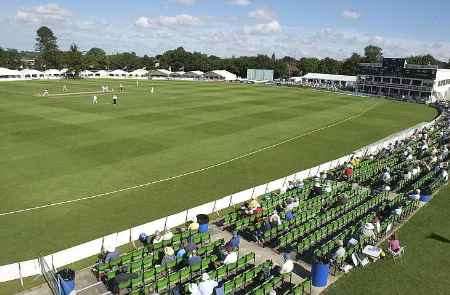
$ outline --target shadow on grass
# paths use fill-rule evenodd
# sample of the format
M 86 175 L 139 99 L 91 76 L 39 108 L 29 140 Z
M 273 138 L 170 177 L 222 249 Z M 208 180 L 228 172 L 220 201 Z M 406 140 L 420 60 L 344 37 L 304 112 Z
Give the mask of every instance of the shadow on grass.
M 433 233 L 428 236 L 427 235 L 427 239 L 433 239 L 440 242 L 445 243 L 450 243 L 450 239 L 444 237 L 436 233 Z

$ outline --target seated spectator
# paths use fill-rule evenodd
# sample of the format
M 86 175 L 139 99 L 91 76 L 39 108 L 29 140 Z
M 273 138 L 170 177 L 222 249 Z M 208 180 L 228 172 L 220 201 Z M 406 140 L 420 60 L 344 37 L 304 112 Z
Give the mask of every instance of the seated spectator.
M 264 233 L 262 229 L 262 225 L 258 224 L 257 223 L 254 234 L 253 235 L 254 240 L 256 241 L 258 245 L 262 245 L 263 243 L 263 235 Z
M 287 191 L 288 191 L 292 190 L 296 188 L 295 185 L 296 184 L 292 181 L 290 181 L 288 182 Z
M 374 233 L 375 228 L 373 224 L 371 223 L 366 223 L 363 227 L 362 233 L 364 238 L 368 239 L 371 241 L 375 241 L 376 237 L 375 232 Z
M 195 232 L 198 231 L 199 227 L 199 223 L 197 221 L 193 220 L 191 220 L 188 224 L 188 230 Z
M 106 246 L 105 247 L 105 251 L 103 260 L 105 263 L 109 263 L 112 260 L 119 257 L 120 255 L 119 251 L 112 245 L 108 245 Z
M 352 156 L 350 160 L 350 164 L 351 162 L 352 167 L 357 167 L 359 165 L 360 161 L 360 160 L 357 156 L 353 155 Z
M 221 281 L 219 283 L 218 281 L 218 286 L 214 288 L 214 295 L 225 295 L 224 288 L 224 283 L 225 282 Z
M 162 257 L 161 265 L 163 265 L 169 262 L 174 261 L 175 261 L 176 258 L 174 254 L 174 249 L 171 247 L 165 247 L 164 250 L 164 254 L 165 254 L 163 258 Z
M 420 189 L 416 189 L 416 191 L 411 194 L 410 195 L 409 197 L 414 200 L 419 201 L 421 196 L 421 191 Z
M 191 295 L 202 295 L 202 293 L 200 291 L 199 286 L 195 283 L 191 283 L 188 285 L 188 289 Z
M 228 245 L 233 249 L 239 249 L 240 243 L 240 236 L 237 231 L 234 231 L 232 234 L 232 238 L 228 241 Z
M 391 179 L 390 171 L 389 168 L 386 168 L 384 171 L 383 175 L 382 173 L 382 179 L 383 183 L 388 184 L 390 183 Z
M 261 206 L 257 200 L 256 198 L 252 198 L 248 203 L 246 207 L 244 210 L 246 214 L 251 215 L 257 213 L 261 207 Z
M 347 165 L 343 172 L 343 178 L 346 179 L 350 179 L 352 177 L 353 173 L 353 166 L 351 164 L 347 164 Z
M 214 291 L 214 288 L 218 286 L 218 282 L 215 281 L 210 279 L 208 274 L 207 273 L 203 273 L 202 276 L 202 280 L 198 285 L 199 288 L 202 295 L 212 295 Z
M 172 239 L 173 235 L 174 234 L 170 231 L 164 231 L 162 235 L 162 237 L 164 241 L 168 241 Z
M 285 213 L 285 218 L 287 222 L 288 220 L 288 222 L 293 220 L 295 217 L 294 213 L 290 210 L 287 210 Z
M 274 226 L 278 226 L 282 224 L 282 222 L 280 216 L 279 216 L 277 211 L 275 210 L 271 216 L 270 217 L 270 223 Z
M 188 261 L 188 265 L 190 266 L 200 263 L 202 259 L 200 258 L 202 257 L 198 256 L 196 250 L 194 250 L 189 256 Z
M 393 233 L 390 237 L 388 241 L 388 247 L 392 252 L 397 253 L 401 248 L 400 243 L 397 237 L 396 233 Z
M 346 250 L 344 247 L 343 241 L 342 240 L 338 240 L 337 242 L 338 248 L 332 256 L 332 261 L 340 261 L 344 259 L 346 255 Z
M 225 251 L 225 256 L 223 262 L 225 265 L 237 262 L 238 258 L 238 252 L 236 251 L 231 250 L 233 249 L 227 249 L 229 250 Z
M 159 243 L 163 241 L 163 237 L 160 231 L 156 231 L 152 241 L 153 244 L 155 244 Z
M 186 257 L 184 256 L 188 253 L 187 252 L 185 249 L 185 245 L 184 245 L 177 251 L 176 256 L 177 258 L 181 258 Z
M 321 194 L 322 194 L 322 186 L 320 182 L 320 180 L 316 180 L 314 184 L 313 189 L 312 191 L 315 196 L 317 196 Z
M 191 238 L 185 247 L 185 249 L 188 253 L 192 253 L 193 251 L 197 250 L 198 247 L 196 243 L 194 243 L 192 238 Z
M 150 241 L 150 237 L 146 234 L 145 233 L 141 233 L 139 236 L 139 241 L 145 246 L 147 246 L 148 245 Z
M 347 203 L 349 198 L 347 194 L 345 193 L 343 193 L 339 195 L 337 199 L 336 205 L 338 206 L 342 206 L 346 204 Z
M 287 203 L 286 208 L 288 210 L 292 210 L 298 207 L 299 206 L 299 202 L 297 198 L 294 198 L 290 197 L 287 199 Z
M 280 274 L 288 274 L 292 272 L 294 268 L 294 262 L 290 254 L 284 254 L 283 257 L 284 262 L 282 265 L 280 270 Z
M 138 273 L 128 273 L 128 268 L 129 267 L 125 266 L 124 267 L 120 267 L 117 272 L 115 277 L 106 283 L 109 291 L 113 294 L 120 294 L 120 291 L 119 286 L 121 283 L 129 281 L 138 277 Z

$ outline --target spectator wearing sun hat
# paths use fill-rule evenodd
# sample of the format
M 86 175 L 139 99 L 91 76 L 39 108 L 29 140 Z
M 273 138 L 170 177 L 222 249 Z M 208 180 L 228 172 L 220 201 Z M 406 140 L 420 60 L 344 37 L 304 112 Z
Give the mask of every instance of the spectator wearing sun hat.
M 165 254 L 161 262 L 161 266 L 162 265 L 175 260 L 176 258 L 174 250 L 172 247 L 165 247 L 164 250 L 164 254 Z

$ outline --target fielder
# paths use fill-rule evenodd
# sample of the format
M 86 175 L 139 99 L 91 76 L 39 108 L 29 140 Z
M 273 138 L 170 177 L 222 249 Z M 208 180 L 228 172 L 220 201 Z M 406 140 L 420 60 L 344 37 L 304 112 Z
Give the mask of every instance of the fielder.
M 113 95 L 112 101 L 113 105 L 117 105 L 118 99 L 117 95 Z
M 96 95 L 94 95 L 92 100 L 92 104 L 97 104 L 98 103 L 98 99 Z
M 49 93 L 48 89 L 44 89 L 43 92 L 42 96 L 48 96 L 49 94 Z
M 151 87 L 151 91 L 150 91 L 152 95 L 154 92 L 154 87 Z
M 125 90 L 123 85 L 121 82 L 119 86 L 121 94 L 123 91 L 124 93 L 124 89 Z
M 62 88 L 63 93 L 64 92 L 67 92 L 68 90 L 67 86 L 64 84 Z

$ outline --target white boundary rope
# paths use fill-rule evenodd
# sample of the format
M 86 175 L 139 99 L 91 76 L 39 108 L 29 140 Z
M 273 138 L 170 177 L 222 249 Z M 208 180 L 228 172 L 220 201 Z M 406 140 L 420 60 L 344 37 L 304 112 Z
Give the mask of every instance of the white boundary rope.
M 33 211 L 51 207 L 60 206 L 79 202 L 108 196 L 122 192 L 133 190 L 172 180 L 203 172 L 218 167 L 223 166 L 230 163 L 256 154 L 268 150 L 310 135 L 339 125 L 362 116 L 380 104 L 379 101 L 373 105 L 360 113 L 350 116 L 342 120 L 337 121 L 322 127 L 314 129 L 299 135 L 286 139 L 274 144 L 266 146 L 221 162 L 177 175 L 164 178 L 141 184 L 136 185 L 94 195 L 67 200 L 33 207 L 0 213 L 0 217 Z

